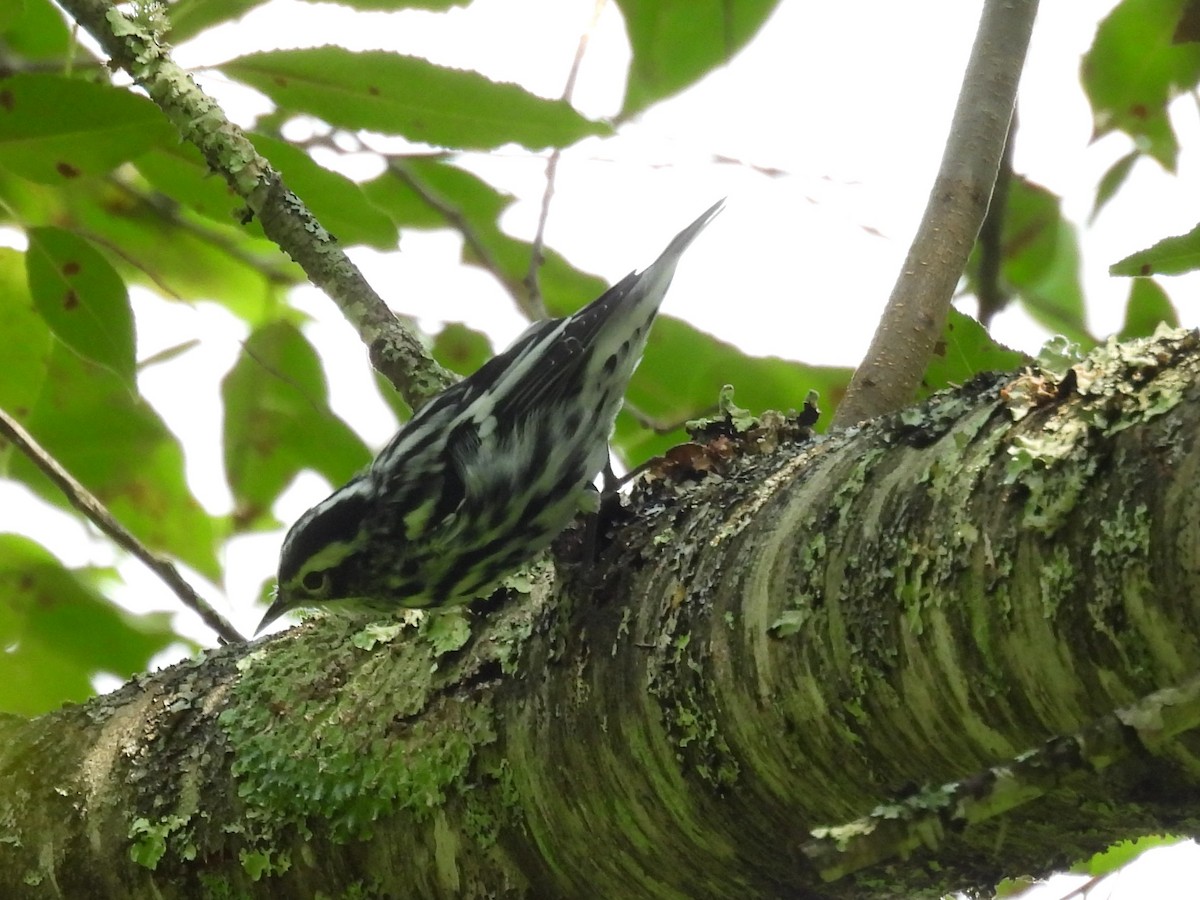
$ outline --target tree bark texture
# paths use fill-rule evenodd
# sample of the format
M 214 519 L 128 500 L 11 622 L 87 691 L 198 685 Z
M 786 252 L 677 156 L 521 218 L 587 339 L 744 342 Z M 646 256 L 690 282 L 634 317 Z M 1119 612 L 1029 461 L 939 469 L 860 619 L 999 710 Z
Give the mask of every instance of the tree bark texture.
M 288 896 L 753 898 L 931 896 L 1064 866 L 1118 839 L 1149 832 L 1197 833 L 1198 688 L 1200 613 L 1200 338 L 1188 331 L 1105 348 L 1066 371 L 982 377 L 960 390 L 836 436 L 795 443 L 769 422 L 709 441 L 688 465 L 659 465 L 593 566 L 538 570 L 519 588 L 461 614 L 370 624 L 329 618 L 137 679 L 110 695 L 33 720 L 0 720 L 0 895 L 7 897 Z

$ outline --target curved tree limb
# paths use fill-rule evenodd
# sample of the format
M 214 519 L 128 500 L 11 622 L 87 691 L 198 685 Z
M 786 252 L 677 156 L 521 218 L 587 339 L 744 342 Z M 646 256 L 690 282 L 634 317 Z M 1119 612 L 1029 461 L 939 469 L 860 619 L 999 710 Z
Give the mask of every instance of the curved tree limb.
M 454 377 L 431 358 L 415 334 L 402 325 L 328 233 L 235 124 L 231 123 L 213 100 L 198 87 L 187 72 L 174 63 L 157 33 L 124 15 L 107 0 L 62 0 L 61 6 L 100 43 L 105 52 L 146 91 L 184 138 L 198 147 L 211 169 L 220 174 L 259 220 L 266 234 L 300 265 L 313 283 L 334 300 L 368 347 L 373 365 L 394 385 L 408 404 L 416 409 L 454 381 Z
M 1014 871 L 1038 876 L 1135 833 L 1196 832 L 1199 779 L 1191 750 L 1198 726 L 1200 526 L 1200 335 L 1180 332 L 1101 349 L 1060 377 L 1037 371 L 989 377 L 851 433 L 797 445 L 767 424 L 712 440 L 721 477 L 680 478 L 661 469 L 638 489 L 639 514 L 611 536 L 598 567 L 552 585 L 545 570 L 485 610 L 371 624 L 323 619 L 258 644 L 229 647 L 28 723 L 0 718 L 0 895 L 162 896 L 311 896 L 326 894 L 815 898 L 937 897 L 959 888 L 987 889 Z M 931 814 L 887 844 L 872 842 L 840 824 L 900 820 L 923 805 Z M 965 804 L 960 818 L 931 812 L 947 801 Z
M 911 401 L 944 329 L 953 294 L 987 210 L 1013 112 L 1016 94 L 1037 8 L 1037 0 L 986 0 L 959 96 L 942 160 L 922 219 L 866 355 L 856 371 L 833 420 L 833 426 L 847 426 L 903 407 Z

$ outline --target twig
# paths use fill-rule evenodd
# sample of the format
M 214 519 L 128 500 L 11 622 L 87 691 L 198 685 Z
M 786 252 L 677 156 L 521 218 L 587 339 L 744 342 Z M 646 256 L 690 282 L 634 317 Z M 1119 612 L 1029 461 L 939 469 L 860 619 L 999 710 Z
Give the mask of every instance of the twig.
M 1036 0 L 986 0 L 963 81 L 942 160 L 923 217 L 867 353 L 855 373 L 832 422 L 837 428 L 900 408 L 911 401 L 944 328 L 953 294 L 985 215 L 1013 111 L 1016 92 L 1038 4 Z
M 188 219 L 179 212 L 178 205 L 158 192 L 147 192 L 133 186 L 118 177 L 109 177 L 108 183 L 173 226 L 203 242 L 250 269 L 256 271 L 273 284 L 288 285 L 295 283 L 297 279 L 285 266 L 273 264 L 240 247 L 226 235 Z M 128 260 L 137 268 L 159 283 L 156 277 L 135 261 Z M 171 296 L 175 293 L 168 288 L 163 291 Z M 118 248 L 110 246 L 115 252 L 120 252 Z
M 59 488 L 70 503 L 118 545 L 140 560 L 152 571 L 192 610 L 227 643 L 244 642 L 244 637 L 223 617 L 192 589 L 172 563 L 150 550 L 113 518 L 100 501 L 72 476 L 16 421 L 0 408 L 0 434 L 7 438 Z
M 446 219 L 454 229 L 461 234 L 466 244 L 476 256 L 480 265 L 494 276 L 512 297 L 519 310 L 531 319 L 545 318 L 545 310 L 530 306 L 527 294 L 520 285 L 511 279 L 489 251 L 477 232 L 459 209 L 438 195 L 412 173 L 401 160 L 393 158 L 388 161 L 389 170 L 415 192 L 428 206 Z
M 546 186 L 543 194 L 537 229 L 532 243 L 529 268 L 524 280 L 530 308 L 539 312 L 533 318 L 545 318 L 547 314 L 538 283 L 538 271 L 543 261 L 541 251 L 544 244 L 544 234 L 554 190 L 558 163 L 561 156 L 560 148 L 554 148 L 548 159 L 546 169 Z M 591 35 L 594 31 L 606 0 L 595 0 L 592 17 L 587 27 L 581 34 L 562 97 L 565 102 L 571 102 L 578 75 Z
M 987 327 L 994 316 L 1006 306 L 1008 299 L 1003 289 L 1001 272 L 1003 261 L 1003 233 L 1013 172 L 1012 166 L 1013 146 L 1018 126 L 1018 112 L 1014 109 L 989 207 L 978 236 L 978 250 L 977 293 L 979 309 L 978 316 L 980 323 Z
M 627 398 L 623 405 L 622 410 L 630 415 L 640 426 L 658 435 L 666 435 L 682 428 L 690 421 L 712 415 L 719 410 L 719 404 L 712 404 L 680 420 L 665 420 L 656 418 L 630 403 Z

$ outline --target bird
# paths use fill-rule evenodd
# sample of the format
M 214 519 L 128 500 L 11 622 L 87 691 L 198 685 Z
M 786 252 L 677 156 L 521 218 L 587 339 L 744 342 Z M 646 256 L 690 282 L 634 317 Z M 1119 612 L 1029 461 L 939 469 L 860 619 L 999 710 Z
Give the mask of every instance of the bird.
M 281 546 L 276 593 L 255 634 L 288 612 L 305 606 L 385 615 L 407 608 L 435 608 L 467 602 L 546 548 L 580 510 L 596 509 L 595 479 L 609 460 L 608 442 L 630 378 L 641 359 L 653 322 L 683 253 L 725 205 L 721 199 L 678 234 L 650 267 L 631 273 L 573 315 L 534 322 L 511 346 L 432 399 L 403 424 L 366 469 L 300 516 L 287 533 Z

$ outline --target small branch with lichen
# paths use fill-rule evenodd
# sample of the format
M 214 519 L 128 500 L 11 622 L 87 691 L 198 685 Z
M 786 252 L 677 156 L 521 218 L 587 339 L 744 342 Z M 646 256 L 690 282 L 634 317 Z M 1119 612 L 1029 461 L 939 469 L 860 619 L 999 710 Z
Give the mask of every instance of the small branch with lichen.
M 9 440 L 55 484 L 72 505 L 118 545 L 140 560 L 164 582 L 188 608 L 192 610 L 227 643 L 237 643 L 244 640 L 243 636 L 199 595 L 169 561 L 150 550 L 116 520 L 102 503 L 68 472 L 15 420 L 0 409 L 0 434 Z
M 945 836 L 1038 799 L 1073 780 L 1086 780 L 1113 764 L 1138 753 L 1160 754 L 1171 741 L 1200 727 L 1200 676 L 1195 676 L 1176 687 L 1152 692 L 1131 706 L 1098 719 L 1076 734 L 1055 738 L 1001 766 L 994 766 L 963 780 L 915 792 L 877 808 L 866 817 L 843 825 L 812 830 L 814 839 L 801 847 L 806 857 L 818 867 L 824 880 L 835 880 L 889 858 L 905 858 L 919 848 L 935 851 Z
M 143 88 L 185 139 L 197 146 L 207 162 L 245 202 L 249 213 L 258 217 L 267 236 L 301 266 L 313 284 L 325 291 L 357 330 L 376 366 L 413 408 L 418 408 L 454 381 L 453 376 L 433 360 L 414 333 L 403 326 L 329 234 L 236 125 L 229 121 L 218 106 L 170 56 L 155 27 L 128 18 L 107 0 L 62 0 L 61 6 L 100 43 L 105 52 Z

